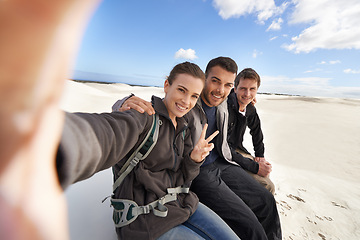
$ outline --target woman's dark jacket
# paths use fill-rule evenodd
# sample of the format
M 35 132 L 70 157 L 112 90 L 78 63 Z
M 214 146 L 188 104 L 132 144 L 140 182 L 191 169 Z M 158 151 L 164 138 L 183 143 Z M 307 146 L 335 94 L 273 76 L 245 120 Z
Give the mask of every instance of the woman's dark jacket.
M 117 173 L 126 160 L 142 141 L 151 127 L 153 117 L 146 114 L 142 114 L 134 110 L 124 112 L 104 113 L 100 114 L 78 113 L 67 113 L 57 160 L 57 166 L 60 182 L 63 188 L 71 184 L 88 178 L 97 172 L 114 166 L 114 172 Z M 153 97 L 152 102 L 155 110 L 159 115 L 161 124 L 157 143 L 149 155 L 134 168 L 115 192 L 115 198 L 132 199 L 140 206 L 147 204 L 162 197 L 167 194 L 167 188 L 177 187 L 189 183 L 198 175 L 201 163 L 195 163 L 189 156 L 193 146 L 187 124 L 183 118 L 177 119 L 178 127 L 175 129 L 168 115 L 167 109 L 160 98 Z M 179 194 L 177 200 L 166 204 L 169 213 L 165 218 L 156 216 L 152 213 L 139 216 L 132 224 L 116 229 L 119 239 L 155 239 L 172 228 L 184 222 L 195 212 L 198 202 L 198 198 L 193 192 L 187 194 Z

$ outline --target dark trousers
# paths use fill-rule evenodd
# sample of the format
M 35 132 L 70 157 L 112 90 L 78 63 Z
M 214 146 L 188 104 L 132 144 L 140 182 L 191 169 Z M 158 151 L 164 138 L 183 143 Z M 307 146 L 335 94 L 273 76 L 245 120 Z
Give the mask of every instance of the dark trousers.
M 200 174 L 192 181 L 191 190 L 197 194 L 201 202 L 206 205 L 219 215 L 233 230 L 242 240 L 255 239 L 253 240 L 268 239 L 277 239 L 281 240 L 281 230 L 280 221 L 274 197 L 270 192 L 256 181 L 242 168 L 229 163 L 225 160 L 219 157 L 215 162 L 201 167 Z

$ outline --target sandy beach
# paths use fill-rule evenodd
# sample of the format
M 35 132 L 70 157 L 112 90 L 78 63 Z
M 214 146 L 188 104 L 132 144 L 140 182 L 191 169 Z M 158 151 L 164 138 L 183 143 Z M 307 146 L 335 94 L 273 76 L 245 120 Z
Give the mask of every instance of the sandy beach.
M 256 106 L 262 122 L 262 127 L 265 138 L 265 158 L 273 164 L 271 178 L 276 186 L 276 199 L 282 225 L 283 239 L 289 240 L 304 239 L 336 239 L 353 240 L 360 239 L 360 179 L 358 173 L 360 169 L 360 100 L 351 99 L 286 96 L 258 94 Z M 117 239 L 111 218 L 112 210 L 108 201 L 101 203 L 103 199 L 111 194 L 112 180 L 112 174 L 110 169 L 97 174 L 90 179 L 73 185 L 65 192 L 68 203 L 68 210 L 71 239 L 88 239 L 92 240 L 103 239 Z M 163 96 L 163 88 L 130 86 L 125 84 L 115 84 L 81 83 L 67 80 L 61 106 L 66 111 L 74 112 L 78 111 L 89 112 L 109 112 L 114 102 L 132 93 L 149 101 L 152 95 Z M 248 150 L 252 150 L 250 137 L 245 139 Z

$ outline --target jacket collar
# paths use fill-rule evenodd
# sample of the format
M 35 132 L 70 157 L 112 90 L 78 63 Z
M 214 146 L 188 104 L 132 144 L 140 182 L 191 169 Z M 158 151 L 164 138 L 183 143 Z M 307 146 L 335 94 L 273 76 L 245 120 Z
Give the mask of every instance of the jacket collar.
M 237 100 L 236 93 L 235 94 L 234 89 L 232 89 L 231 92 L 228 97 L 228 102 L 231 108 L 235 109 L 239 109 L 239 105 Z
M 151 101 L 155 111 L 159 114 L 170 119 L 169 116 L 167 109 L 164 103 L 161 98 L 160 98 L 156 96 L 152 96 L 152 97 Z

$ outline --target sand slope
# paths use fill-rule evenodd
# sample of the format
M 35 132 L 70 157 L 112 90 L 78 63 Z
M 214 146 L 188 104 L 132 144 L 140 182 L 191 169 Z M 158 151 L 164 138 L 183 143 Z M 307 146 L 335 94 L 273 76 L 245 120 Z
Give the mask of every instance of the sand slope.
M 278 209 L 281 215 L 284 239 L 360 239 L 360 179 L 358 175 L 360 168 L 360 101 L 347 99 L 315 98 L 267 96 L 260 95 L 257 107 L 262 120 L 265 138 L 266 156 L 274 165 L 272 177 L 277 187 L 277 193 Z
M 258 95 L 257 109 L 262 121 L 262 126 L 265 137 L 266 158 L 273 164 L 273 171 L 271 177 L 276 186 L 276 198 L 282 224 L 283 239 L 360 239 L 360 180 L 358 172 L 360 171 L 360 100 L 325 98 L 317 98 L 263 95 Z M 68 201 L 71 239 L 116 239 L 111 217 L 111 209 L 108 201 L 102 204 L 100 200 L 111 194 L 112 176 L 110 169 L 97 174 L 93 178 L 73 185 L 65 192 Z M 153 87 L 133 87 L 123 84 L 112 84 L 82 83 L 67 81 L 65 92 L 61 107 L 67 111 L 103 112 L 111 110 L 111 106 L 116 100 L 133 93 L 142 98 L 149 100 L 152 95 L 163 96 L 163 89 Z M 251 150 L 251 139 L 247 137 L 245 145 Z

